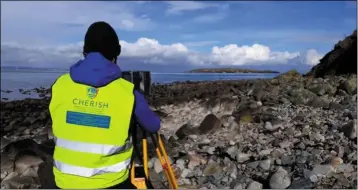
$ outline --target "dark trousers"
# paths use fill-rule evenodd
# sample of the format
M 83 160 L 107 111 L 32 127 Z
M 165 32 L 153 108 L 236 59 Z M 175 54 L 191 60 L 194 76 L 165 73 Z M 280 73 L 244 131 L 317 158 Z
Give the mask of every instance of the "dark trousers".
M 130 176 L 128 179 L 121 183 L 114 186 L 113 186 L 106 188 L 101 188 L 104 189 L 137 189 L 136 186 L 135 186 L 131 183 Z M 59 188 L 57 187 L 57 189 L 61 189 Z

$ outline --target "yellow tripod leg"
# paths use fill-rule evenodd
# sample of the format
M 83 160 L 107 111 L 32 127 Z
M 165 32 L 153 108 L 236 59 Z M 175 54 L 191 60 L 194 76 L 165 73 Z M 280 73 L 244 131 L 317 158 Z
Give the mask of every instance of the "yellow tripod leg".
M 167 178 L 169 183 L 170 189 L 174 189 L 173 188 L 169 175 L 169 174 L 167 170 L 168 166 L 167 165 L 169 164 L 164 163 L 164 161 L 161 153 L 159 148 L 157 146 L 156 151 L 157 155 L 160 162 L 163 168 L 164 173 L 166 177 Z
M 147 189 L 145 178 L 149 179 L 148 178 L 148 161 L 147 146 L 147 142 L 146 138 L 143 138 L 142 140 L 143 158 L 143 166 L 145 174 L 145 177 L 136 178 L 135 175 L 135 166 L 133 161 L 131 172 L 131 180 L 132 184 L 136 186 L 139 189 Z
M 168 180 L 170 181 L 172 188 L 177 189 L 178 189 L 178 187 L 175 177 L 175 175 L 171 166 L 171 164 L 168 158 L 168 155 L 167 154 L 164 146 L 160 136 L 158 133 L 157 135 L 159 147 L 163 153 L 164 158 L 167 164 L 167 168 L 169 176 Z
M 145 138 L 144 137 L 142 141 L 143 143 L 143 162 L 144 162 L 143 164 L 146 178 L 148 179 L 149 172 L 148 171 L 148 156 L 147 143 L 147 139 Z

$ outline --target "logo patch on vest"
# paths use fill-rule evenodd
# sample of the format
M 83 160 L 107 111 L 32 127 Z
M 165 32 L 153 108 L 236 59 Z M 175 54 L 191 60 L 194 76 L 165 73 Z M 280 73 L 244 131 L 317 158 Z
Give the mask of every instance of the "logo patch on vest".
M 97 89 L 93 87 L 88 87 L 87 90 L 87 94 L 88 98 L 93 99 L 98 95 L 99 89 Z

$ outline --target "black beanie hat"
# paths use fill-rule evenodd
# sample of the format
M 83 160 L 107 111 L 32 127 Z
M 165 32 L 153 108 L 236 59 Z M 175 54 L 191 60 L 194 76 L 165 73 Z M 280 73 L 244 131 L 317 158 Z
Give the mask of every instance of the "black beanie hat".
M 119 39 L 115 31 L 108 23 L 101 21 L 100 21 L 92 24 L 91 24 L 86 33 L 84 42 L 83 53 L 84 54 L 92 52 L 98 52 L 102 54 L 105 58 L 111 61 L 115 58 L 117 58 L 119 55 L 121 51 L 121 47 L 119 43 Z

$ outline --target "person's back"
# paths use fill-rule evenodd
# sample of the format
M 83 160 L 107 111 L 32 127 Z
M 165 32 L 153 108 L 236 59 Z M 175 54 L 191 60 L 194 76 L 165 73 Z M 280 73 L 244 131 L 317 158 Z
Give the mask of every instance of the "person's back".
M 121 49 L 117 35 L 111 26 L 103 22 L 98 22 L 91 25 L 86 33 L 83 53 L 86 58 L 78 62 L 71 67 L 70 72 L 60 76 L 52 87 L 52 96 L 49 108 L 52 120 L 56 146 L 54 154 L 54 172 L 56 185 L 60 188 L 85 188 L 89 189 L 108 188 L 135 188 L 129 177 L 133 147 L 129 133 L 132 122 L 132 116 L 147 132 L 157 132 L 160 127 L 160 120 L 150 109 L 142 94 L 135 90 L 133 84 L 121 78 L 121 69 L 115 64 L 120 53 Z

